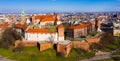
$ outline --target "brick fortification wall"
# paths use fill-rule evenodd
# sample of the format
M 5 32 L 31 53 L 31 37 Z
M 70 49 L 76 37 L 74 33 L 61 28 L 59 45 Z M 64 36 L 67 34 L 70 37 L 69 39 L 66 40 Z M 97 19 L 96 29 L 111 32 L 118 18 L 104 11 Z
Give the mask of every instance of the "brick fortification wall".
M 74 48 L 78 48 L 88 51 L 89 49 L 89 43 L 86 42 L 74 41 L 72 44 Z
M 86 41 L 85 42 L 77 41 L 73 41 L 72 44 L 74 48 L 80 48 L 85 50 L 89 50 L 89 48 L 90 44 L 94 43 L 98 43 L 99 42 L 101 37 L 95 37 L 97 38 L 92 38 L 86 39 Z
M 65 57 L 67 57 L 71 50 L 71 48 L 78 48 L 83 49 L 87 51 L 89 50 L 90 44 L 94 43 L 98 43 L 99 42 L 101 37 L 99 37 L 95 38 L 85 39 L 87 40 L 83 42 L 79 41 L 74 41 L 66 45 L 58 44 L 60 43 L 56 44 L 56 52 L 64 54 Z M 52 48 L 54 47 L 52 43 L 44 43 L 32 42 L 18 41 L 15 42 L 15 47 L 19 46 L 21 44 L 24 46 L 37 46 L 41 52 L 42 51 L 43 51 L 47 49 Z
M 101 37 L 97 37 L 95 38 L 91 38 L 85 40 L 89 43 L 98 43 L 99 42 Z
M 16 40 L 14 44 L 16 48 L 18 46 L 21 44 L 24 46 L 37 46 L 37 42 L 36 41 L 30 42 L 23 41 L 25 42 L 21 41 L 17 40 L 17 42 Z
M 51 43 L 45 43 L 41 44 L 43 43 L 38 43 L 38 45 L 36 46 L 38 46 L 40 51 L 43 51 L 49 49 L 49 48 L 53 48 L 53 44 Z
M 65 57 L 67 57 L 70 52 L 72 47 L 72 43 L 71 43 L 67 45 L 57 44 L 57 52 L 60 53 L 64 54 Z

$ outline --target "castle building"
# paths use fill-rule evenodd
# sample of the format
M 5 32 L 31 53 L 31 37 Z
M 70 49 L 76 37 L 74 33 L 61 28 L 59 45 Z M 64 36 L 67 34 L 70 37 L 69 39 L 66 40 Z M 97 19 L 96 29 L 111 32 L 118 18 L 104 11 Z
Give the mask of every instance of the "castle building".
M 31 21 L 29 20 L 22 19 L 21 23 L 16 25 L 16 28 L 21 29 L 25 30 L 24 31 L 24 40 L 27 41 L 56 41 L 54 42 L 60 41 L 64 41 L 64 28 L 62 24 L 61 25 L 62 22 L 60 20 L 60 14 L 48 14 L 44 15 L 33 15 L 28 18 L 31 18 Z M 24 24 L 26 23 L 29 25 Z M 31 24 L 28 24 L 29 23 Z
M 101 20 L 101 18 L 96 18 L 95 21 L 95 25 L 96 31 L 100 31 L 101 33 L 101 28 L 100 30 L 101 26 L 101 22 L 100 24 Z
M 67 37 L 72 38 L 77 38 L 81 36 L 83 36 L 87 34 L 95 31 L 95 25 L 93 23 L 89 22 L 88 23 L 76 25 L 70 26 L 67 30 Z
M 64 41 L 64 29 L 63 25 L 58 25 L 57 27 L 57 31 L 50 31 L 49 29 L 41 28 L 29 28 L 25 33 L 25 40 L 30 41 L 56 41 L 54 42 L 60 41 Z
M 113 30 L 113 34 L 114 36 L 118 36 L 119 38 L 120 34 L 120 22 L 114 22 L 113 24 L 114 26 Z

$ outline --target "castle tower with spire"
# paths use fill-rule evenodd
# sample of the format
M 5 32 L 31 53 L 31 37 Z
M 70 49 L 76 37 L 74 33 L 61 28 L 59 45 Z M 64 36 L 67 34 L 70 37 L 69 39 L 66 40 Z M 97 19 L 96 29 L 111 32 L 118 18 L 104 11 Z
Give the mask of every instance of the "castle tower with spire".
M 24 24 L 25 24 L 26 20 L 26 16 L 24 10 L 25 9 L 22 9 L 21 14 L 21 23 Z

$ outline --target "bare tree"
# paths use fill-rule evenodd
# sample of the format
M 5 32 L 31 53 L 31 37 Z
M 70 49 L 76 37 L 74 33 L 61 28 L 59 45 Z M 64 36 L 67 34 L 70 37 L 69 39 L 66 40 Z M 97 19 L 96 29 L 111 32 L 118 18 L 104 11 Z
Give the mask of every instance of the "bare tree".
M 51 33 L 50 35 L 49 40 L 52 44 L 54 41 L 54 37 Z
M 20 34 L 15 31 L 14 28 L 10 27 L 7 27 L 2 34 L 1 38 L 3 39 L 2 42 L 3 43 L 5 43 L 7 47 L 8 47 L 13 45 L 15 40 L 20 40 L 21 38 Z

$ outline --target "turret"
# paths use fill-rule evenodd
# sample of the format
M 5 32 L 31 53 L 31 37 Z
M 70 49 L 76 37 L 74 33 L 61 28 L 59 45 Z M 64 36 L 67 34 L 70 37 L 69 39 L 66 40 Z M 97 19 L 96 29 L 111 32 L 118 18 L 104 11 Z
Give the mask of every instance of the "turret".
M 58 40 L 60 41 L 64 41 L 64 28 L 62 24 L 60 25 L 58 25 Z

